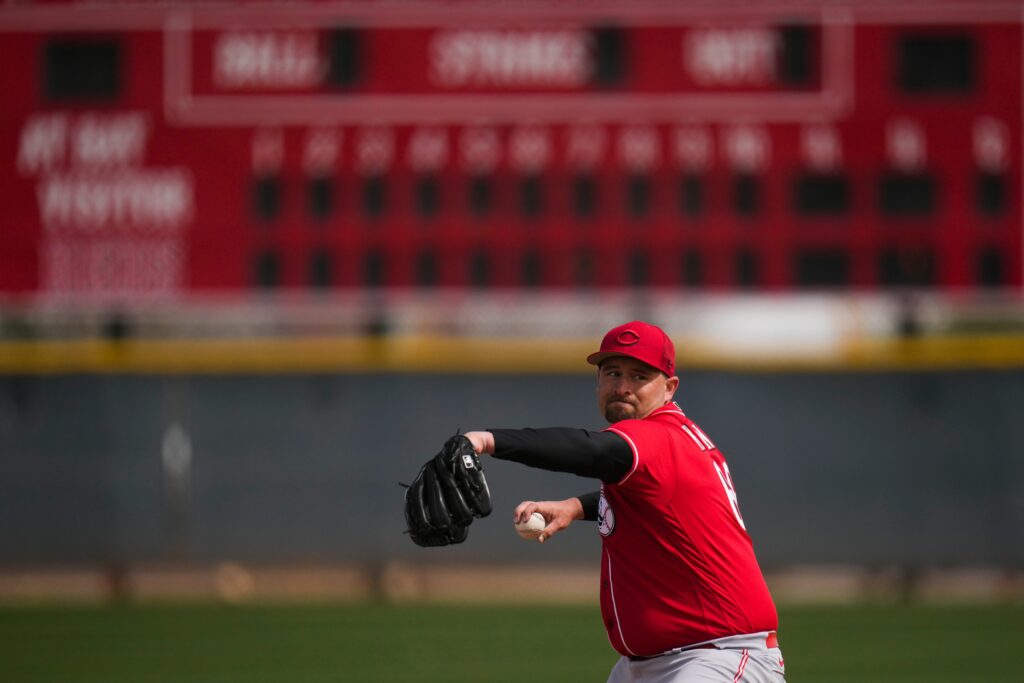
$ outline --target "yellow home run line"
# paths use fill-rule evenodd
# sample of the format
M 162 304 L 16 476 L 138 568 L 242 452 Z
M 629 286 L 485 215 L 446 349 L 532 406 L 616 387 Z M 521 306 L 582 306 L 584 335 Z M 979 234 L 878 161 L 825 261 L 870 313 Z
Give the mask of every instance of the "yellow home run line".
M 534 339 L 456 338 L 437 336 L 400 336 L 396 337 L 339 337 L 323 338 L 134 340 L 12 341 L 0 342 L 0 374 L 250 374 L 331 372 L 354 373 L 591 373 L 594 369 L 585 362 L 586 355 L 595 349 L 593 339 Z M 853 342 L 829 352 L 801 352 L 761 354 L 724 349 L 706 342 L 677 338 L 679 372 L 698 369 L 764 372 L 812 371 L 878 371 L 1024 368 L 1024 337 L 943 337 L 909 340 Z

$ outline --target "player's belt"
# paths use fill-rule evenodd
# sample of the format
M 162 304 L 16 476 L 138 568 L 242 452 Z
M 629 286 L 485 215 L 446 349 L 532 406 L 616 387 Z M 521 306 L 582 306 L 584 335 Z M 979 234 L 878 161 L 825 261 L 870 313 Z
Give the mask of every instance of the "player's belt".
M 670 655 L 678 654 L 689 651 L 703 649 L 718 649 L 713 643 L 703 643 L 684 647 L 674 648 L 665 652 L 656 655 L 646 656 L 629 656 L 630 661 L 641 661 L 650 660 Z
M 714 642 L 705 642 L 671 649 L 656 655 L 646 656 L 628 656 L 629 661 L 643 661 L 700 649 L 720 649 L 726 647 L 725 644 L 719 645 Z M 779 648 L 777 632 L 773 631 L 768 633 L 764 643 L 765 649 Z

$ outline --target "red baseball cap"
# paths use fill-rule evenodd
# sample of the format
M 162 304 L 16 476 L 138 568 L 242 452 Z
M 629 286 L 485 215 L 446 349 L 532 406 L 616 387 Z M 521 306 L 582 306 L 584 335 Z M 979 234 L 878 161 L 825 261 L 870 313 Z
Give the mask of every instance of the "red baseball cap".
M 667 334 L 658 327 L 641 321 L 632 321 L 616 327 L 607 332 L 602 341 L 599 351 L 591 354 L 587 357 L 587 363 L 598 365 L 609 357 L 624 356 L 633 358 L 649 365 L 671 377 L 675 375 L 675 351 L 673 342 Z

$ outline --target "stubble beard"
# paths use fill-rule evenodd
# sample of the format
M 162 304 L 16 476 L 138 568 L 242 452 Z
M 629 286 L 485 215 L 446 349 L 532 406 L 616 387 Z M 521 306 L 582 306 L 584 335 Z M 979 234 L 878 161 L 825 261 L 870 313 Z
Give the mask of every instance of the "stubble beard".
M 612 423 L 628 419 L 633 419 L 636 415 L 636 409 L 633 405 L 619 402 L 612 402 L 605 407 L 604 416 L 607 422 Z

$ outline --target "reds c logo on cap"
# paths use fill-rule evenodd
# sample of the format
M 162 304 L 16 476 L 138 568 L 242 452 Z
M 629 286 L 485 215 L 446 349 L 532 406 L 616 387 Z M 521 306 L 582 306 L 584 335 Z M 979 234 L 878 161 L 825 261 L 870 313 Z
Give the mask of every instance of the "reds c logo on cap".
M 634 345 L 640 341 L 640 335 L 631 329 L 626 329 L 619 333 L 616 339 L 621 345 Z

